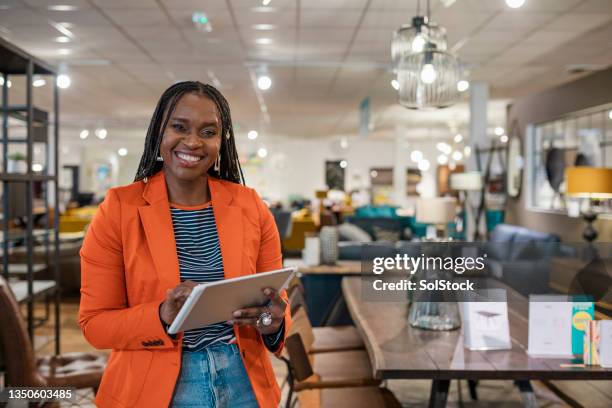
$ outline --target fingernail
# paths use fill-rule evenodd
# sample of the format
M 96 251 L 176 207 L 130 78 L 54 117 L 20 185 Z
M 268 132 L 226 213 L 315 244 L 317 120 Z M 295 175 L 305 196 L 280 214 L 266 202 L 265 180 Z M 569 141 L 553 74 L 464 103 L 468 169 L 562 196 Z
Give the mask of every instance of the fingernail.
M 235 311 L 233 314 L 234 317 L 239 317 L 241 316 L 241 312 L 239 311 Z

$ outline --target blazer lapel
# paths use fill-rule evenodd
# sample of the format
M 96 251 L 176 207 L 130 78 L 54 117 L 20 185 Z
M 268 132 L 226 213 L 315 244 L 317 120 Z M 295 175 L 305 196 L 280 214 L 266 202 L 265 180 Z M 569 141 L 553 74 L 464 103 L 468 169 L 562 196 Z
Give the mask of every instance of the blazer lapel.
M 144 189 L 143 196 L 149 204 L 138 208 L 139 213 L 145 233 L 148 246 L 155 265 L 159 280 L 163 284 L 164 288 L 173 288 L 180 283 L 180 276 L 177 252 L 165 181 L 164 172 L 160 172 L 150 178 Z
M 240 207 L 232 205 L 232 194 L 228 189 L 220 180 L 209 177 L 209 187 L 211 194 L 212 204 L 219 237 L 224 269 L 224 275 L 226 279 L 241 276 L 242 272 L 243 227 L 243 215 Z

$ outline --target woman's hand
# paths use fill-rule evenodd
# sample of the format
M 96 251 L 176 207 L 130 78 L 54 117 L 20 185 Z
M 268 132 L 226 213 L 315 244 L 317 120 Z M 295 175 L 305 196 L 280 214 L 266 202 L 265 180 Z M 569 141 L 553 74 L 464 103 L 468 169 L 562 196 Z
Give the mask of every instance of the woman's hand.
M 168 325 L 171 325 L 182 306 L 194 287 L 198 285 L 197 282 L 187 280 L 182 282 L 173 289 L 168 289 L 166 293 L 166 298 L 160 308 L 160 317 L 163 322 Z
M 246 308 L 237 310 L 233 313 L 234 318 L 231 323 L 241 326 L 251 326 L 257 329 L 262 334 L 273 334 L 278 332 L 284 319 L 285 311 L 287 304 L 279 295 L 278 292 L 271 288 L 263 288 L 262 290 L 265 296 L 269 298 L 270 302 L 267 306 Z M 272 317 L 272 322 L 268 327 L 258 323 L 259 316 L 265 312 L 269 312 Z

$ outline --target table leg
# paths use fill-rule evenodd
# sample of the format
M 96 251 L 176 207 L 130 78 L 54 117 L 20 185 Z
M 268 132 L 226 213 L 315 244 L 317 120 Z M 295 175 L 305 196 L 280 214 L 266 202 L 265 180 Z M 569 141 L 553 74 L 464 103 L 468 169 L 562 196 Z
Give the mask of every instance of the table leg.
M 446 407 L 447 398 L 450 385 L 450 380 L 433 380 L 431 388 L 429 404 L 429 408 L 442 408 Z
M 526 408 L 538 408 L 538 403 L 534 393 L 533 389 L 529 380 L 518 380 L 514 383 L 519 389 L 523 403 Z

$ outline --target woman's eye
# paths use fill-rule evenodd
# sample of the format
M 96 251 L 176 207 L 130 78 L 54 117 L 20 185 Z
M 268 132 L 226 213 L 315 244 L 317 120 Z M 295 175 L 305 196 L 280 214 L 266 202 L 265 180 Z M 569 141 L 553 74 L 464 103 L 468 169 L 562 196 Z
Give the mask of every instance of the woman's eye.
M 184 131 L 185 129 L 185 128 L 182 124 L 178 123 L 176 123 L 172 125 L 172 128 L 178 131 Z
M 216 134 L 215 130 L 211 129 L 206 129 L 201 132 L 203 136 L 209 137 L 210 136 L 214 136 Z

